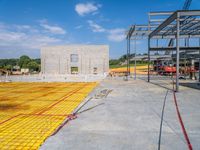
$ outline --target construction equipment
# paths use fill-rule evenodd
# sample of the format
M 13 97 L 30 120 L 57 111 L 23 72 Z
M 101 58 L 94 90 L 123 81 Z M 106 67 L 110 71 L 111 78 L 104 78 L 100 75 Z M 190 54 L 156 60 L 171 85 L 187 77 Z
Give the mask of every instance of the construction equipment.
M 183 7 L 183 10 L 189 10 L 192 0 L 186 0 Z
M 190 6 L 192 2 L 192 0 L 186 0 L 182 9 L 183 10 L 189 10 Z M 171 48 L 174 44 L 174 39 L 170 39 L 170 41 L 168 45 L 170 47 L 171 45 Z M 165 52 L 168 53 L 168 51 Z

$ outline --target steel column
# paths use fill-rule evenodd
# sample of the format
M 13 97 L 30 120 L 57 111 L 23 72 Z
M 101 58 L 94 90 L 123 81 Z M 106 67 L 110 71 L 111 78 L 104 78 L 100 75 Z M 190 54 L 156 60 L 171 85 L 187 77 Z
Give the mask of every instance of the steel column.
M 148 37 L 148 82 L 150 82 L 150 37 Z
M 134 64 L 134 78 L 136 81 L 136 39 L 133 41 L 135 42 L 134 45 L 135 46 L 134 51 L 135 55 Z
M 131 44 L 130 36 L 129 38 L 129 56 L 128 54 L 129 58 L 128 56 L 129 64 L 128 62 L 129 66 L 129 72 L 128 72 L 130 76 L 130 51 L 131 47 L 130 42 Z
M 128 41 L 129 43 L 129 37 L 127 37 L 127 54 L 126 58 L 127 62 L 127 71 L 126 75 L 128 76 L 128 56 L 129 46 Z
M 198 81 L 200 86 L 200 37 L 199 39 L 199 69 L 198 67 L 199 71 L 199 80 Z
M 130 75 L 130 38 L 128 35 L 127 40 L 127 76 Z
M 199 51 L 199 85 L 200 83 L 200 49 Z M 199 49 L 200 47 L 200 37 L 199 39 Z
M 180 28 L 180 15 L 178 11 L 177 16 L 176 22 L 177 26 L 176 41 L 176 49 L 177 47 L 176 52 L 176 92 L 180 91 L 179 90 L 179 57 L 180 59 L 179 52 L 180 48 L 179 44 L 179 40 Z

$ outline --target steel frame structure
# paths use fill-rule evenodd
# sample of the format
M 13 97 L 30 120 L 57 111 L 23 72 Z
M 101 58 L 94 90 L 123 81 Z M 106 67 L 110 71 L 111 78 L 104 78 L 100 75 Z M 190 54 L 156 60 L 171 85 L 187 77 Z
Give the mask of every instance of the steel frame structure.
M 129 29 L 129 31 L 127 33 L 127 38 L 126 36 L 127 42 L 127 72 L 129 76 L 130 74 L 130 57 L 131 45 L 131 41 L 134 41 L 134 50 L 135 48 L 134 52 L 136 57 L 136 40 L 145 39 L 148 35 L 148 25 L 132 25 Z M 138 60 L 134 59 L 135 64 L 134 67 L 135 68 L 134 71 L 135 72 L 134 75 L 134 79 L 136 79 L 136 61 Z
M 164 15 L 164 19 L 165 18 L 172 14 L 174 12 L 150 12 L 149 15 L 149 24 L 145 25 L 146 24 L 138 25 L 132 25 L 129 29 L 126 34 L 128 35 L 126 36 L 127 42 L 127 71 L 129 76 L 130 74 L 130 61 L 131 41 L 134 41 L 135 53 L 136 56 L 136 41 L 139 40 L 145 40 L 147 39 L 149 34 L 156 28 L 164 21 L 163 17 Z M 135 77 L 134 77 L 136 80 L 136 58 L 135 61 L 135 67 L 134 71 Z M 154 16 L 155 16 L 159 17 L 155 19 Z
M 148 39 L 148 82 L 150 82 L 150 63 L 151 59 L 150 56 L 152 51 L 163 51 L 176 52 L 176 91 L 180 90 L 179 89 L 179 64 L 180 54 L 179 56 L 180 51 L 190 52 L 197 51 L 199 52 L 199 65 L 200 63 L 200 10 L 179 10 L 175 12 L 150 12 L 149 14 L 149 18 L 148 25 L 132 25 L 129 29 L 127 33 L 127 71 L 131 72 L 130 71 L 130 46 L 131 40 L 139 40 Z M 175 47 L 173 43 L 171 45 L 163 46 L 159 46 L 158 41 L 163 40 L 168 41 L 172 39 L 175 43 Z M 190 45 L 194 39 L 199 39 L 199 45 L 191 46 Z M 157 41 L 157 45 L 156 46 L 152 46 L 152 40 L 156 40 Z M 185 40 L 185 45 L 181 44 L 181 40 Z M 199 72 L 199 83 L 200 81 L 200 70 Z
M 150 63 L 150 52 L 153 51 L 176 51 L 176 91 L 179 91 L 179 69 L 180 51 L 192 51 L 197 50 L 195 51 L 200 51 L 200 45 L 196 46 L 190 46 L 189 43 L 190 41 L 188 40 L 188 43 L 184 45 L 181 45 L 181 41 L 179 40 L 184 39 L 184 40 L 191 39 L 200 38 L 200 10 L 189 10 L 191 11 L 184 10 L 180 10 L 173 13 L 154 30 L 149 34 L 148 39 L 148 60 Z M 159 39 L 174 39 L 176 43 L 175 46 L 173 46 L 159 47 L 158 45 L 155 47 L 151 47 L 151 41 L 153 38 L 158 40 Z M 150 82 L 150 68 L 148 64 L 148 82 Z M 199 72 L 199 78 L 200 76 L 200 70 Z

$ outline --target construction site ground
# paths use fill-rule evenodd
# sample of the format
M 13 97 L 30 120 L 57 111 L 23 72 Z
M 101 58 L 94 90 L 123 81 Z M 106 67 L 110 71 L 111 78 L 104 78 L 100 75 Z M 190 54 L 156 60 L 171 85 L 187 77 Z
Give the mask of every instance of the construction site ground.
M 93 95 L 104 89 L 111 89 L 112 91 L 106 98 L 94 98 L 90 101 L 81 109 L 82 113 L 78 114 L 78 118 L 69 122 L 55 135 L 48 138 L 42 146 L 40 150 L 64 150 L 68 149 L 79 150 L 79 149 L 86 150 L 90 149 L 101 150 L 122 150 L 127 149 L 144 150 L 157 150 L 162 107 L 166 91 L 172 87 L 171 81 L 167 79 L 160 81 L 159 78 L 154 79 L 151 83 L 146 82 L 146 77 L 138 77 L 137 80 L 131 79 L 125 81 L 121 78 L 115 77 L 117 78 L 108 78 L 101 82 L 99 86 L 90 94 Z M 200 91 L 196 89 L 180 86 L 180 92 L 176 93 L 181 115 L 190 139 L 194 150 L 200 149 Z M 161 149 L 166 150 L 187 150 L 188 148 L 181 129 L 177 115 L 174 103 L 172 91 L 169 90 L 166 101 L 161 142 Z

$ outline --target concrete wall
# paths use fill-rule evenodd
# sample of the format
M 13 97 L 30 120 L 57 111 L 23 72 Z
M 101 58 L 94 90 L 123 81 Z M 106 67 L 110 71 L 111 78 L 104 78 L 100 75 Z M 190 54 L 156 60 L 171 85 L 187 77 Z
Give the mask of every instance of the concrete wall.
M 106 45 L 68 45 L 64 46 L 60 46 L 44 47 L 41 50 L 41 70 L 42 74 L 71 74 L 71 67 L 78 67 L 78 74 L 93 74 L 94 72 L 94 68 L 97 68 L 97 74 L 103 74 L 108 72 L 109 70 L 109 47 Z M 78 56 L 78 62 L 71 62 L 71 54 L 77 54 Z

